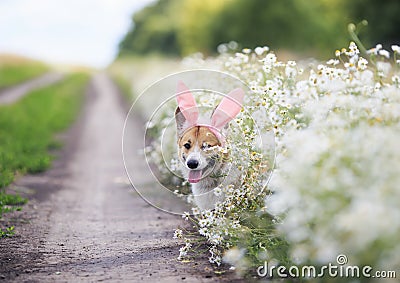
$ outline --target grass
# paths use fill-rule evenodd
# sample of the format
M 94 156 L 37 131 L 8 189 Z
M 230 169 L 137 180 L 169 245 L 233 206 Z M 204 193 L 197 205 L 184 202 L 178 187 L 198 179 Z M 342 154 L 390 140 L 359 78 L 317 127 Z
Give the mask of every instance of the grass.
M 55 134 L 64 130 L 73 122 L 79 111 L 84 97 L 83 95 L 89 76 L 82 73 L 69 75 L 62 81 L 53 85 L 33 91 L 15 104 L 0 106 L 0 218 L 3 212 L 13 210 L 13 207 L 20 205 L 27 201 L 17 196 L 7 195 L 3 188 L 8 185 L 14 180 L 15 176 L 27 173 L 35 173 L 44 171 L 50 166 L 53 158 L 48 151 L 61 145 L 54 139 Z
M 13 236 L 15 232 L 14 233 L 14 228 L 16 227 L 12 226 L 9 226 L 11 227 L 8 227 L 4 229 L 1 229 L 0 227 L 0 238 L 9 237 Z
M 0 90 L 10 86 L 14 85 L 41 75 L 48 71 L 49 67 L 42 63 L 32 60 L 20 57 L 9 55 L 0 55 Z
M 145 95 L 141 96 L 144 90 L 151 85 L 162 78 L 171 74 L 185 69 L 179 60 L 175 58 L 171 58 L 153 55 L 139 57 L 135 56 L 127 56 L 116 59 L 107 69 L 107 71 L 111 76 L 123 93 L 127 102 L 131 105 L 140 95 L 141 99 L 138 103 L 140 110 L 137 114 L 145 116 L 150 115 L 158 106 L 163 97 L 158 94 L 160 93 L 152 93 L 146 92 Z M 126 91 L 128 87 L 131 91 Z
M 20 210 L 20 207 L 27 202 L 27 199 L 20 197 L 22 196 L 2 193 L 0 191 L 0 217 L 5 213 L 17 210 Z
M 146 88 L 153 83 L 166 76 L 179 71 L 183 70 L 180 60 L 161 56 L 142 56 L 141 57 L 129 56 L 118 58 L 107 68 L 107 70 L 113 78 L 115 76 L 123 78 L 126 82 L 132 83 L 133 89 L 133 94 L 138 95 Z
M 130 84 L 128 80 L 122 76 L 120 75 L 114 74 L 110 74 L 111 77 L 113 81 L 117 86 L 119 90 L 123 96 L 126 102 L 131 103 L 135 97 Z

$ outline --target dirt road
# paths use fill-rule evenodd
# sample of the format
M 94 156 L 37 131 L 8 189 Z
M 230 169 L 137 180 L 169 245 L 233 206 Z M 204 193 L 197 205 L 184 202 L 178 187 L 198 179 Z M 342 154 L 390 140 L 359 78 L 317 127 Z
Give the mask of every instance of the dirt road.
M 59 73 L 48 73 L 44 75 L 33 79 L 18 85 L 6 89 L 0 92 L 0 104 L 10 104 L 15 102 L 21 98 L 25 95 L 30 91 L 34 89 L 42 87 L 55 83 L 63 78 L 63 74 Z
M 16 223 L 16 236 L 8 238 L 0 239 L 0 280 L 20 282 L 94 282 L 98 281 L 125 282 L 232 282 L 233 275 L 218 277 L 204 255 L 188 263 L 177 262 L 178 249 L 182 244 L 172 238 L 174 229 L 184 224 L 183 220 L 179 217 L 164 213 L 150 206 L 139 197 L 127 182 L 121 155 L 121 136 L 125 112 L 116 89 L 107 76 L 103 74 L 97 74 L 88 89 L 86 107 L 77 124 L 70 130 L 65 138 L 66 144 L 53 168 L 44 174 L 20 178 L 10 189 L 30 194 L 32 200 L 25 206 L 23 211 L 14 213 L 7 216 L 10 223 Z M 137 138 L 143 137 L 138 128 Z

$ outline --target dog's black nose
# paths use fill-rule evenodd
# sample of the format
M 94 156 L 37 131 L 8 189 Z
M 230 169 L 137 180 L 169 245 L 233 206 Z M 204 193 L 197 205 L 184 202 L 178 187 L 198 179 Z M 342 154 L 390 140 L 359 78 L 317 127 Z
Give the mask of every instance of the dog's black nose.
M 198 167 L 199 163 L 197 160 L 193 159 L 187 161 L 187 166 L 191 169 L 196 169 Z

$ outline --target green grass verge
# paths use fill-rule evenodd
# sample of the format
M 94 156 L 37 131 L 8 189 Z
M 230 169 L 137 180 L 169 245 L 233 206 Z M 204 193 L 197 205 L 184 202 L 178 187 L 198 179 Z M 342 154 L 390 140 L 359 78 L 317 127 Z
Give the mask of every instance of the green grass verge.
M 51 163 L 52 157 L 49 152 L 50 149 L 61 146 L 54 138 L 55 134 L 64 130 L 73 122 L 79 111 L 83 102 L 85 87 L 88 80 L 89 76 L 85 74 L 73 74 L 68 76 L 62 81 L 58 83 L 32 92 L 16 103 L 11 105 L 6 105 L 0 106 L 0 218 L 3 211 L 5 213 L 10 206 L 19 205 L 25 202 L 17 196 L 10 196 L 5 194 L 4 187 L 10 184 L 14 180 L 15 174 L 34 173 L 43 171 L 49 167 Z
M 41 75 L 48 71 L 49 69 L 47 66 L 41 63 L 33 61 L 27 61 L 5 62 L 0 62 L 0 89 L 2 89 L 14 85 Z
M 126 102 L 131 103 L 134 99 L 135 97 L 129 81 L 121 76 L 120 75 L 112 74 L 110 76 L 115 84 L 116 84 L 119 90 L 123 96 Z
M 116 59 L 107 69 L 107 71 L 119 86 L 120 80 L 123 80 L 133 96 L 129 100 L 130 103 L 149 86 L 160 79 L 166 76 L 179 71 L 186 70 L 179 59 L 153 55 L 147 56 L 126 56 Z

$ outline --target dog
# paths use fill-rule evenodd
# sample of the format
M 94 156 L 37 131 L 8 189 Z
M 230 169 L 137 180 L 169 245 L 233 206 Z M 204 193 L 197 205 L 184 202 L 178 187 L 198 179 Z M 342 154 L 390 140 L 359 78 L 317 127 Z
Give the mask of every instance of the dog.
M 177 142 L 179 158 L 183 175 L 191 185 L 191 189 L 194 197 L 194 202 L 201 210 L 214 209 L 217 202 L 223 201 L 223 193 L 213 193 L 217 187 L 223 188 L 238 181 L 240 173 L 236 168 L 227 162 L 229 154 L 226 149 L 226 137 L 229 126 L 229 122 L 235 118 L 241 110 L 244 96 L 244 91 L 239 88 L 232 91 L 228 94 L 214 110 L 208 122 L 204 123 L 200 122 L 200 114 L 194 96 L 183 82 L 178 83 L 176 98 L 178 103 L 175 113 L 175 118 L 177 129 Z

